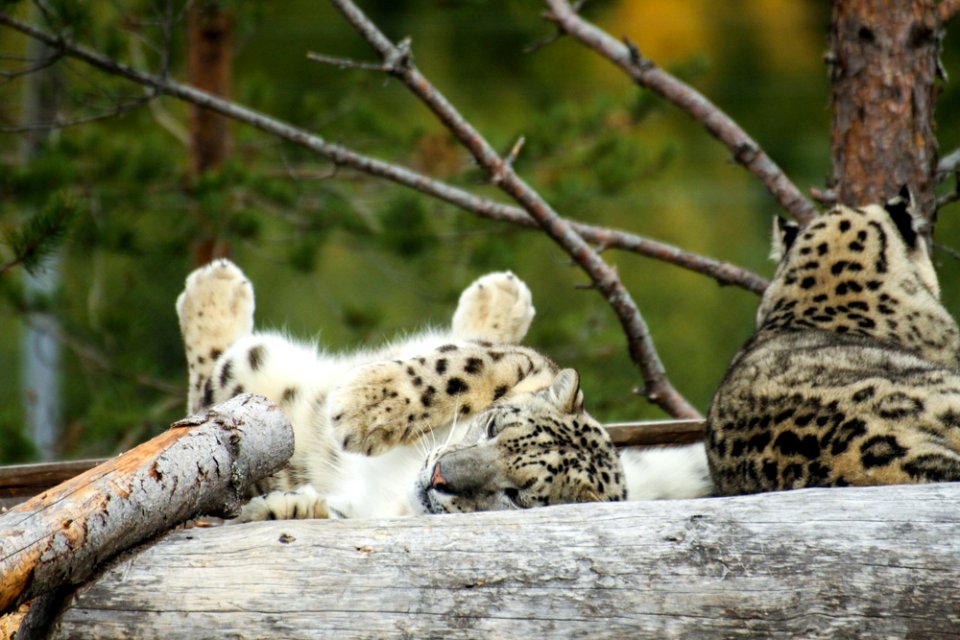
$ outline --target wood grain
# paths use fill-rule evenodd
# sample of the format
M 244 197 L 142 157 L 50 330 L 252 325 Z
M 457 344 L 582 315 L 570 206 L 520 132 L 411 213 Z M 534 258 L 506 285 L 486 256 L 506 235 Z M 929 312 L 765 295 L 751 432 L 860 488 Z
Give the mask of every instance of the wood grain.
M 960 625 L 960 509 L 960 484 L 872 488 L 818 489 L 731 498 L 573 505 L 532 510 L 370 521 L 288 521 L 176 531 L 120 561 L 74 594 L 53 628 L 53 638 L 283 637 L 288 638 L 740 638 L 955 638 Z
M 120 456 L 83 473 L 0 515 L 0 614 L 27 600 L 67 584 L 78 584 L 91 576 L 95 568 L 110 557 L 199 513 L 231 512 L 238 508 L 249 485 L 283 466 L 294 449 L 292 430 L 280 410 L 264 398 L 247 394 L 237 397 L 198 416 L 176 424 L 174 428 Z

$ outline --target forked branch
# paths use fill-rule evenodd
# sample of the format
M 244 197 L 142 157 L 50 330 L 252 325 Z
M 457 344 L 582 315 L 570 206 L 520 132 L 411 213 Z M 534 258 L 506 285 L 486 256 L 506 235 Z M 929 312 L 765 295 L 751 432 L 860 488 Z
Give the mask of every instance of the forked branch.
M 816 210 L 765 151 L 730 117 L 703 95 L 641 55 L 637 47 L 628 41 L 621 42 L 581 17 L 566 0 L 545 0 L 549 8 L 548 18 L 555 22 L 560 29 L 625 71 L 635 83 L 655 92 L 682 110 L 706 128 L 709 133 L 725 145 L 730 151 L 734 160 L 755 175 L 786 211 L 804 225 L 816 216 Z
M 236 121 L 250 125 L 276 137 L 309 150 L 339 166 L 388 180 L 426 194 L 480 216 L 534 229 L 539 225 L 523 209 L 480 197 L 454 186 L 409 169 L 358 153 L 343 145 L 330 143 L 321 137 L 259 112 L 175 81 L 121 63 L 101 53 L 40 29 L 0 12 L 0 23 L 57 48 L 65 55 L 84 62 L 107 73 L 122 77 L 163 94 L 215 111 Z M 758 294 L 766 288 L 766 281 L 747 269 L 687 251 L 672 245 L 622 231 L 570 221 L 571 225 L 588 241 L 606 248 L 622 249 L 674 264 L 711 277 L 721 284 L 738 286 Z M 382 71 L 382 65 L 375 66 Z
M 362 35 L 381 57 L 388 72 L 401 80 L 440 120 L 472 154 L 480 166 L 486 170 L 493 183 L 519 203 L 523 208 L 583 269 L 614 310 L 627 337 L 631 357 L 640 370 L 644 381 L 644 396 L 675 417 L 696 418 L 701 415 L 669 382 L 642 315 L 620 280 L 615 270 L 605 263 L 574 229 L 570 223 L 558 215 L 547 202 L 516 173 L 513 168 L 432 84 L 414 65 L 408 40 L 395 45 L 351 0 L 331 0 L 356 30 Z

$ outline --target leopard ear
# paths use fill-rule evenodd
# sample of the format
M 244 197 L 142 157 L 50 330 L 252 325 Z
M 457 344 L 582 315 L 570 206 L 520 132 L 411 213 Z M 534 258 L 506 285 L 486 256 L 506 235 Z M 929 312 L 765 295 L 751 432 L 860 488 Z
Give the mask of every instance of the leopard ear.
M 548 388 L 541 392 L 547 400 L 566 413 L 577 413 L 582 409 L 583 397 L 580 387 L 580 381 L 578 371 L 568 368 L 560 371 Z
M 796 223 L 785 219 L 780 216 L 775 216 L 774 221 L 772 237 L 772 243 L 770 256 L 772 260 L 779 263 L 797 238 L 801 227 Z
M 898 229 L 906 245 L 911 248 L 915 247 L 919 236 L 917 231 L 918 221 L 918 211 L 916 201 L 908 185 L 903 185 L 897 196 L 885 202 L 884 207 Z

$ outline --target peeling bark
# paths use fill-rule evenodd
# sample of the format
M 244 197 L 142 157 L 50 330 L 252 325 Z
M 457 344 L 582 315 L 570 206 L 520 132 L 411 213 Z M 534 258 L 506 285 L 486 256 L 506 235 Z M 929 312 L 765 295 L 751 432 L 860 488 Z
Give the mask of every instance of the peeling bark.
M 175 424 L 172 429 L 114 459 L 104 463 L 0 515 L 0 614 L 16 607 L 24 601 L 65 585 L 76 585 L 88 579 L 99 565 L 117 554 L 196 515 L 236 512 L 251 484 L 282 467 L 293 452 L 293 431 L 280 410 L 261 397 L 245 394 L 220 405 L 203 414 Z

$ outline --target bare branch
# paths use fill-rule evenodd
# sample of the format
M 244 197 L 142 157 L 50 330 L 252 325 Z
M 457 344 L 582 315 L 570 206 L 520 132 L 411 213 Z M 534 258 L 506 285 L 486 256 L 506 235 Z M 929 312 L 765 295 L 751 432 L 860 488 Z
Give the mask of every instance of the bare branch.
M 934 243 L 934 248 L 946 254 L 955 260 L 960 261 L 960 251 L 949 246 L 941 243 Z
M 143 97 L 116 104 L 112 109 L 88 116 L 66 119 L 57 118 L 51 122 L 34 125 L 24 125 L 9 127 L 0 125 L 0 132 L 7 133 L 22 133 L 34 131 L 46 131 L 56 129 L 60 129 L 87 124 L 116 117 L 134 110 L 153 100 L 157 95 L 152 92 Z
M 960 0 L 943 0 L 937 7 L 942 24 L 945 24 L 960 14 Z
M 960 168 L 960 147 L 941 158 L 938 163 L 936 171 L 936 177 L 939 182 L 945 179 L 950 175 L 957 172 Z
M 21 77 L 35 73 L 51 66 L 61 59 L 62 55 L 59 51 L 54 54 L 35 62 L 29 66 L 11 71 L 0 71 L 0 77 L 5 83 Z
M 542 227 L 584 270 L 614 310 L 627 336 L 630 355 L 641 371 L 644 382 L 644 396 L 675 417 L 697 418 L 701 415 L 670 383 L 654 346 L 644 319 L 613 268 L 606 264 L 572 227 L 570 223 L 559 216 L 541 196 L 516 174 L 511 165 L 502 158 L 485 139 L 431 83 L 418 70 L 413 63 L 408 41 L 395 45 L 380 31 L 351 0 L 331 0 L 354 27 L 381 56 L 390 73 L 401 79 L 408 87 L 469 150 L 477 161 L 489 174 L 494 183 L 516 200 Z
M 804 224 L 816 217 L 816 210 L 759 145 L 729 116 L 697 91 L 643 57 L 635 46 L 628 41 L 621 43 L 602 30 L 581 18 L 566 0 L 545 0 L 550 10 L 549 19 L 555 21 L 562 30 L 598 53 L 623 70 L 639 85 L 652 90 L 683 110 L 696 121 L 704 125 L 708 132 L 729 148 L 735 161 L 755 175 L 786 211 Z
M 538 223 L 529 217 L 523 209 L 490 200 L 409 169 L 358 153 L 342 145 L 326 142 L 323 138 L 256 111 L 180 83 L 125 65 L 89 48 L 67 41 L 4 14 L 0 13 L 0 23 L 50 45 L 61 46 L 65 54 L 110 74 L 120 76 L 161 93 L 214 111 L 311 151 L 333 162 L 335 167 L 347 167 L 363 173 L 385 179 L 429 195 L 480 216 L 530 228 L 538 228 Z M 586 240 L 602 246 L 630 251 L 679 266 L 709 276 L 721 284 L 738 286 L 758 294 L 766 288 L 766 281 L 748 270 L 729 263 L 698 255 L 668 244 L 623 231 L 575 222 L 570 223 Z
M 371 63 L 344 58 L 331 56 L 313 52 L 308 52 L 307 57 L 309 60 L 333 66 L 342 69 L 354 69 L 383 72 L 386 70 L 383 64 Z

